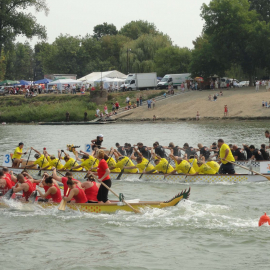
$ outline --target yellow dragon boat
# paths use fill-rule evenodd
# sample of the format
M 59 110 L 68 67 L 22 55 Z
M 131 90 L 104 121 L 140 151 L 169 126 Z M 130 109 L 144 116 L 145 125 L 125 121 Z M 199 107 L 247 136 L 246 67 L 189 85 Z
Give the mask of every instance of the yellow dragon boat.
M 122 202 L 113 202 L 109 204 L 87 203 L 68 203 L 67 208 L 77 211 L 92 213 L 114 213 L 118 211 L 133 211 L 131 208 Z M 169 207 L 176 206 L 181 200 L 188 199 L 190 194 L 190 188 L 181 192 L 174 197 L 170 200 L 162 202 L 163 201 L 139 201 L 137 202 L 127 201 L 132 207 L 136 209 L 149 208 L 165 208 Z M 28 207 L 34 206 L 36 205 L 40 206 L 44 208 L 53 208 L 57 207 L 58 209 L 59 203 L 41 202 L 35 202 L 34 204 L 27 202 L 22 202 L 22 204 Z M 8 201 L 2 200 L 0 203 L 0 208 L 11 208 Z

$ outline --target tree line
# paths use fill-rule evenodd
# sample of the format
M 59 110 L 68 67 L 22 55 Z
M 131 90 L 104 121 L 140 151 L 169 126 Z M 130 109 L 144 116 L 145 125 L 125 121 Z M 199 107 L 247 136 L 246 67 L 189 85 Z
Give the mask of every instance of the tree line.
M 212 0 L 208 5 L 204 4 L 201 8 L 201 16 L 204 21 L 203 33 L 193 41 L 194 49 L 183 48 L 173 45 L 169 36 L 159 31 L 155 25 L 146 21 L 131 21 L 118 30 L 113 24 L 103 23 L 94 27 L 92 35 L 88 34 L 81 36 L 60 35 L 51 43 L 46 42 L 46 28 L 38 23 L 33 15 L 26 12 L 29 7 L 35 7 L 37 11 L 49 12 L 45 0 L 27 0 L 23 1 L 5 0 L 0 11 L 0 80 L 7 79 L 16 79 L 35 80 L 43 78 L 44 74 L 56 73 L 67 74 L 76 74 L 81 77 L 94 71 L 118 70 L 124 73 L 137 72 L 157 72 L 158 76 L 173 73 L 185 73 L 190 72 L 194 76 L 207 77 L 214 75 L 235 77 L 239 76 L 247 78 L 251 81 L 256 77 L 263 76 L 269 74 L 270 52 L 270 4 L 268 0 Z M 32 48 L 28 42 L 22 43 L 14 41 L 19 34 L 30 38 L 37 35 L 41 40 Z

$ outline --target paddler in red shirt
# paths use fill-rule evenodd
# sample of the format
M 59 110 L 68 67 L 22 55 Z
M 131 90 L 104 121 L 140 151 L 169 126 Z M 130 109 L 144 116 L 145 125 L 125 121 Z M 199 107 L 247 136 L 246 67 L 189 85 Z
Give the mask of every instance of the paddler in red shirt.
M 100 186 L 100 184 L 95 182 L 95 180 L 93 176 L 91 175 L 89 175 L 86 182 L 82 183 L 81 185 L 85 192 L 86 196 L 88 200 L 88 203 L 97 203 L 98 201 L 97 197 Z
M 1 193 L 0 195 L 2 196 L 6 194 L 8 190 L 12 189 L 13 186 L 11 182 L 13 182 L 6 177 L 5 176 L 3 171 L 1 169 L 0 174 L 0 193 Z
M 104 158 L 105 153 L 104 152 L 103 150 L 99 150 L 98 153 L 97 157 L 99 161 L 99 164 L 97 168 L 97 173 L 93 173 L 93 174 L 98 175 L 98 180 L 99 182 L 103 182 L 105 184 L 109 187 L 111 187 L 110 172 L 110 170 L 107 163 Z M 108 199 L 108 189 L 102 185 L 101 185 L 98 192 L 97 198 L 99 203 L 110 203 L 110 201 Z
M 45 194 L 43 194 L 38 188 L 37 190 L 42 198 L 46 199 L 49 195 L 50 196 L 53 202 L 60 203 L 62 199 L 61 191 L 60 191 L 59 187 L 55 184 L 54 183 L 52 176 L 50 176 L 45 179 L 45 184 L 49 187 Z
M 4 173 L 4 178 L 8 178 L 11 182 L 13 187 L 17 182 L 17 178 L 14 176 L 12 171 L 9 172 L 9 169 L 6 167 L 5 167 L 2 169 Z
M 70 190 L 70 192 L 68 196 L 67 197 L 63 197 L 63 201 L 64 200 L 68 202 L 72 200 L 73 199 L 75 199 L 75 203 L 87 203 L 88 201 L 88 200 L 83 189 L 82 189 L 77 185 L 75 181 L 73 181 L 71 176 L 68 177 L 67 185 Z
M 13 192 L 16 193 L 22 191 L 23 191 L 23 196 L 24 196 L 26 201 L 28 201 L 29 198 L 33 191 L 35 190 L 33 186 L 33 182 L 29 179 L 25 179 L 25 178 L 22 174 L 18 174 L 17 179 L 20 184 L 18 187 L 13 187 Z

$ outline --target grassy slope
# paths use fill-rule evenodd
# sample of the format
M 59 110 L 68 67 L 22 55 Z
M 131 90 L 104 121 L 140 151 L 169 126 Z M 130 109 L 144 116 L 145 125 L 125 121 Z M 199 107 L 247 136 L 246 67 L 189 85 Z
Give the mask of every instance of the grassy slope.
M 32 98 L 25 98 L 22 96 L 8 96 L 0 97 L 0 122 L 4 122 L 13 123 L 18 122 L 22 123 L 39 122 L 58 122 L 65 121 L 65 114 L 68 110 L 70 114 L 70 121 L 83 121 L 85 110 L 88 114 L 88 120 L 91 120 L 95 118 L 95 112 L 97 105 L 91 101 L 89 94 L 83 95 L 58 95 L 52 94 L 50 95 L 42 95 Z M 110 112 L 112 102 L 119 101 L 121 106 L 124 106 L 126 97 L 129 96 L 134 103 L 136 101 L 136 97 L 142 95 L 144 100 L 160 95 L 161 91 L 157 90 L 153 90 L 151 91 L 139 91 L 109 94 L 107 104 Z M 98 107 L 103 110 L 103 104 Z

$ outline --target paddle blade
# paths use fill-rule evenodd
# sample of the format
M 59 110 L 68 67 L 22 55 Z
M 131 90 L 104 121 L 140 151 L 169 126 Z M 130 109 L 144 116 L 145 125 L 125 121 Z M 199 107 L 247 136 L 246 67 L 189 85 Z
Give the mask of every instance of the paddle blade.
M 8 200 L 10 200 L 10 199 L 12 196 L 14 192 L 13 193 L 13 189 L 9 189 L 11 190 L 6 191 L 8 192 L 2 197 Z
M 37 195 L 37 191 L 36 191 L 32 192 L 32 193 L 29 198 L 29 202 L 32 203 L 34 203 L 36 200 Z
M 117 177 L 116 180 L 120 180 L 124 171 L 124 170 L 123 168 Z
M 67 202 L 64 200 L 62 200 L 58 208 L 58 210 L 63 211 L 65 211 Z

